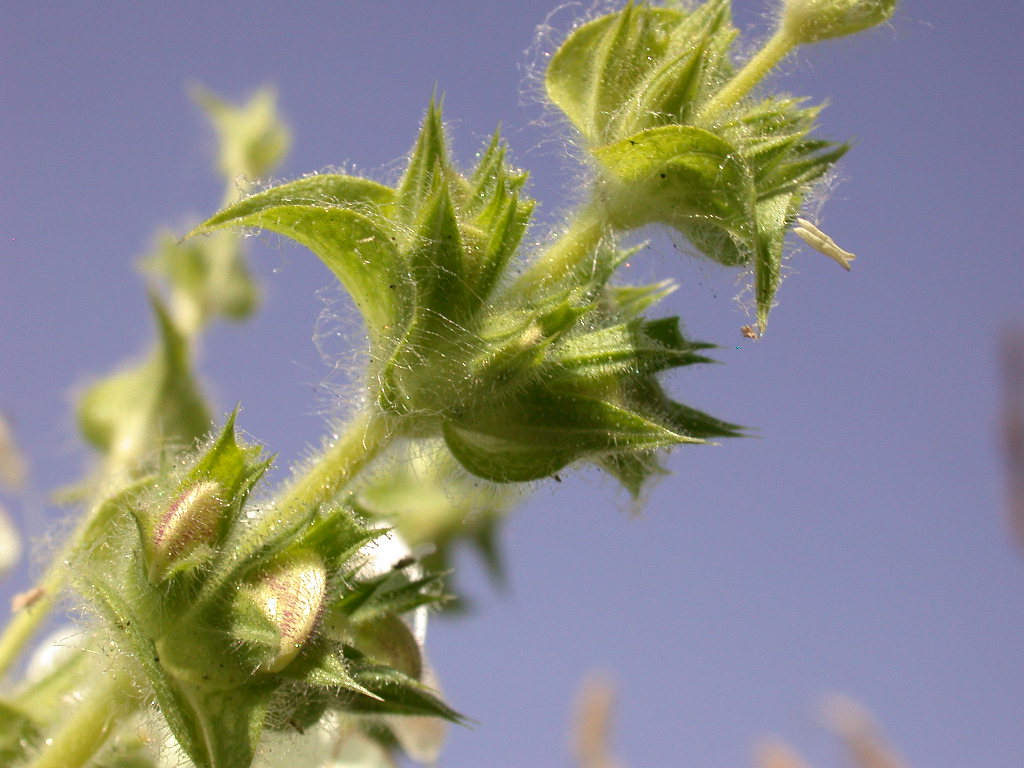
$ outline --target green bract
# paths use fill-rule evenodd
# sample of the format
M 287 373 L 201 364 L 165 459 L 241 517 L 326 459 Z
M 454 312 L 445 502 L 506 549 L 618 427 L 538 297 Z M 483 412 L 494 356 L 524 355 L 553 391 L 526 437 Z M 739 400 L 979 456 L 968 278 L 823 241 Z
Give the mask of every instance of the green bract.
M 714 435 L 735 434 L 735 428 L 688 409 L 686 417 L 656 382 L 657 373 L 707 359 L 696 353 L 707 346 L 685 340 L 673 319 L 648 323 L 635 315 L 666 287 L 649 287 L 635 310 L 636 290 L 621 294 L 608 283 L 624 255 L 605 243 L 593 253 L 598 268 L 579 269 L 528 288 L 511 279 L 523 258 L 517 253 L 533 203 L 520 195 L 525 176 L 508 168 L 497 136 L 485 150 L 475 170 L 465 177 L 450 164 L 439 109 L 431 104 L 403 178 L 394 189 L 361 178 L 338 175 L 312 176 L 261 192 L 223 210 L 194 231 L 199 234 L 227 226 L 259 226 L 294 238 L 318 255 L 350 293 L 369 331 L 371 366 L 367 384 L 380 410 L 398 416 L 399 433 L 414 437 L 442 436 L 452 454 L 470 473 L 501 482 L 546 478 L 572 462 L 591 459 L 613 472 L 634 492 L 654 468 L 640 472 L 629 457 L 648 457 L 657 449 Z

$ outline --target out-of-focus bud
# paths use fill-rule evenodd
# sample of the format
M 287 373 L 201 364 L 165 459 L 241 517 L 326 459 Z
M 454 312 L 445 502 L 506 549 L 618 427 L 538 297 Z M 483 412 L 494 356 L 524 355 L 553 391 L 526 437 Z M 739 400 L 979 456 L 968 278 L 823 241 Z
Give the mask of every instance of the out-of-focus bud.
M 435 765 L 438 759 L 447 736 L 448 723 L 440 717 L 410 717 L 390 715 L 385 718 L 392 732 L 406 754 L 417 763 Z M 440 686 L 436 676 L 430 666 L 425 666 L 422 675 L 422 682 L 431 689 L 440 692 Z
M 21 538 L 16 527 L 4 507 L 0 504 L 0 577 L 4 576 L 10 569 L 14 567 L 20 558 L 21 552 Z
M 227 183 L 236 183 L 240 175 L 250 180 L 262 177 L 276 167 L 287 152 L 290 144 L 290 133 L 278 116 L 276 106 L 276 93 L 270 88 L 259 89 L 245 104 L 236 105 L 223 100 L 205 88 L 197 87 L 193 90 L 193 98 L 204 109 L 217 132 L 219 141 L 218 166 Z
M 885 22 L 890 18 L 898 0 L 787 0 L 783 8 L 780 28 L 789 39 L 797 43 L 812 43 L 831 38 L 853 34 Z
M 157 583 L 166 578 L 173 566 L 202 543 L 213 542 L 226 502 L 221 498 L 222 490 L 220 484 L 214 481 L 202 481 L 182 491 L 158 520 L 151 537 L 148 575 L 151 583 Z
M 13 432 L 4 414 L 0 411 L 0 486 L 14 491 L 23 490 L 28 474 L 28 465 L 14 438 Z
M 263 615 L 277 628 L 279 637 L 277 652 L 274 657 L 261 665 L 261 671 L 276 672 L 284 668 L 296 657 L 311 635 L 323 605 L 326 589 L 327 575 L 323 559 L 315 552 L 302 552 L 279 562 L 263 573 L 259 580 L 251 589 L 250 596 Z

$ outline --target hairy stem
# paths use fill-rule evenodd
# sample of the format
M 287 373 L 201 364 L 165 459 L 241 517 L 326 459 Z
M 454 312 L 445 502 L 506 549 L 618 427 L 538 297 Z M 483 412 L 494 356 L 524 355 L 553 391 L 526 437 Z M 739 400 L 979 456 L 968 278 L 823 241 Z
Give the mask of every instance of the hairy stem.
M 104 745 L 109 737 L 124 720 L 138 705 L 124 673 L 108 670 L 99 679 L 95 687 L 90 690 L 85 698 L 63 723 L 54 736 L 48 740 L 43 750 L 26 768 L 79 768 L 87 764 Z
M 394 434 L 393 418 L 374 410 L 368 409 L 347 426 L 346 430 L 318 457 L 305 473 L 297 477 L 284 490 L 277 500 L 275 505 L 282 510 L 303 508 L 328 502 L 336 496 L 358 472 L 371 462 L 387 446 Z
M 562 234 L 518 278 L 512 290 L 532 291 L 545 283 L 561 279 L 593 255 L 594 251 L 607 231 L 607 216 L 599 202 L 593 201 L 578 211 Z
M 697 124 L 710 122 L 722 112 L 735 104 L 742 98 L 776 66 L 796 45 L 790 36 L 779 29 L 768 41 L 761 50 L 746 63 L 743 67 L 710 101 L 705 104 L 694 120 Z

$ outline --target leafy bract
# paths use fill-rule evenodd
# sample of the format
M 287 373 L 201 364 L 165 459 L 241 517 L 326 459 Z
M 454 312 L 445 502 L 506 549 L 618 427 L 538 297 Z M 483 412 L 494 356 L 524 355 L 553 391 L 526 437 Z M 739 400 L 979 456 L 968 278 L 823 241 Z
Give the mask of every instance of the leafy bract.
M 332 174 L 306 178 L 259 193 L 228 207 L 196 229 L 193 234 L 207 232 L 226 226 L 255 226 L 287 236 L 306 246 L 317 255 L 345 287 L 364 316 L 369 330 L 378 331 L 400 321 L 403 310 L 409 303 L 407 279 L 395 242 L 395 235 L 382 228 L 372 215 L 374 207 L 392 202 L 395 196 L 388 188 L 361 178 Z
M 728 1 L 713 0 L 688 13 L 680 9 L 628 3 L 622 11 L 600 17 L 577 28 L 553 55 L 544 79 L 548 95 L 592 145 L 600 146 L 664 122 L 683 122 L 709 88 L 722 75 L 716 65 L 719 38 L 731 39 L 734 33 L 729 22 Z

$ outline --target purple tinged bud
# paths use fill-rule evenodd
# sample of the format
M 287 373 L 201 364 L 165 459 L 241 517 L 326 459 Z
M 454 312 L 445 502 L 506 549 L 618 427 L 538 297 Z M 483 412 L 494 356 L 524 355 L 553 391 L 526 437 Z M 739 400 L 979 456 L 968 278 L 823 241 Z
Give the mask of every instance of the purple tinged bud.
M 279 645 L 275 657 L 261 666 L 261 671 L 276 672 L 286 667 L 298 654 L 312 634 L 322 608 L 326 591 L 327 574 L 324 562 L 320 556 L 312 552 L 303 552 L 280 562 L 265 571 L 251 590 L 250 595 L 259 610 L 279 631 Z
M 186 489 L 177 496 L 163 515 L 159 518 L 151 537 L 148 575 L 151 582 L 157 583 L 165 579 L 173 565 L 191 552 L 201 543 L 211 543 L 216 535 L 221 516 L 225 507 L 225 502 L 220 495 L 222 491 L 220 484 L 214 481 L 202 481 Z
M 786 0 L 782 14 L 781 29 L 790 39 L 798 43 L 810 43 L 856 33 L 887 21 L 894 11 L 898 0 Z

